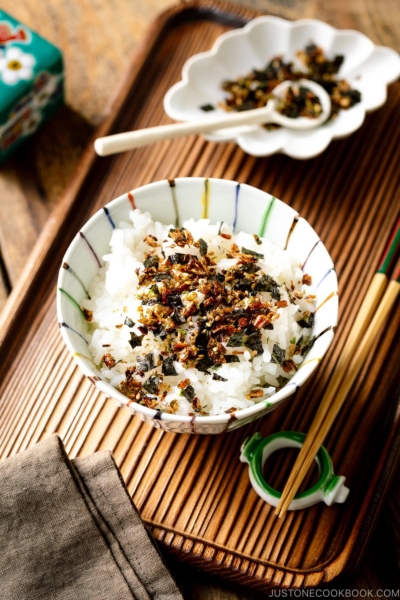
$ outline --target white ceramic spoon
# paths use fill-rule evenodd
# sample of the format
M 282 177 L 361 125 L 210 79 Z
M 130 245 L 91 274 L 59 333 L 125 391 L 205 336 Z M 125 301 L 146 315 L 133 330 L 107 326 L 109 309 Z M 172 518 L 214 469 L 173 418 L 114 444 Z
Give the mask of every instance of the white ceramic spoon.
M 126 151 L 156 142 L 180 137 L 193 134 L 204 134 L 227 128 L 248 125 L 255 125 L 273 123 L 292 129 L 301 130 L 306 130 L 318 127 L 327 120 L 330 114 L 331 104 L 329 95 L 319 84 L 308 80 L 300 80 L 298 81 L 285 81 L 278 85 L 273 91 L 274 96 L 282 98 L 289 87 L 303 86 L 311 90 L 320 100 L 322 111 L 318 117 L 312 118 L 305 117 L 291 118 L 283 115 L 276 110 L 276 99 L 270 99 L 265 107 L 245 111 L 214 115 L 194 122 L 182 122 L 122 133 L 96 139 L 94 145 L 97 155 L 104 156 Z

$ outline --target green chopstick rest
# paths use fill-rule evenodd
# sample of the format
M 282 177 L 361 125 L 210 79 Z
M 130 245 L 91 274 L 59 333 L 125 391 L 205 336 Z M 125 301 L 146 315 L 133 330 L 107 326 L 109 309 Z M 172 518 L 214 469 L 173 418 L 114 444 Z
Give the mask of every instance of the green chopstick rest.
M 263 475 L 264 464 L 273 452 L 286 448 L 301 448 L 306 437 L 304 433 L 292 431 L 276 432 L 264 439 L 258 431 L 251 437 L 246 439 L 241 448 L 240 461 L 248 463 L 250 481 L 257 494 L 270 505 L 277 507 L 282 494 L 268 484 Z M 309 507 L 322 501 L 329 506 L 336 502 L 343 503 L 348 498 L 349 490 L 345 485 L 345 477 L 334 474 L 332 461 L 325 447 L 322 446 L 315 458 L 320 472 L 320 476 L 316 484 L 306 491 L 297 494 L 289 506 L 288 510 L 297 510 Z
M 62 55 L 58 48 L 0 9 L 0 165 L 59 108 L 63 102 L 63 89 L 64 73 Z

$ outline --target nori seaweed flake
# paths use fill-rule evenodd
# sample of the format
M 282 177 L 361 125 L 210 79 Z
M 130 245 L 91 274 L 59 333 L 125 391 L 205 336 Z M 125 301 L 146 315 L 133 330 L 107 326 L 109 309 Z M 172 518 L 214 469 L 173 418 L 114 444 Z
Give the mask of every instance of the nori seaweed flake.
M 150 286 L 149 290 L 150 290 L 152 294 L 159 296 L 160 296 L 160 291 L 157 285 L 155 284 L 154 284 Z
M 281 297 L 279 291 L 279 287 L 277 283 L 270 275 L 264 275 L 257 279 L 254 289 L 260 292 L 268 292 L 271 294 L 272 298 L 279 301 Z
M 142 298 L 141 303 L 143 305 L 152 305 L 157 304 L 161 302 L 161 295 L 158 287 L 155 283 L 149 288 L 148 295 L 144 298 Z
M 316 340 L 316 336 L 314 336 L 302 347 L 301 351 L 301 355 L 304 356 L 313 346 Z
M 133 332 L 130 332 L 131 340 L 130 338 L 129 343 L 132 349 L 133 349 L 138 346 L 141 346 L 144 335 L 140 336 L 139 336 Z
M 167 338 L 168 334 L 168 333 L 163 325 L 160 325 L 157 329 L 157 330 L 153 332 L 156 337 L 157 335 L 161 339 L 163 340 Z
M 181 296 L 179 292 L 173 292 L 166 295 L 166 302 L 168 306 L 172 307 L 170 308 L 175 308 L 183 306 Z
M 300 116 L 311 118 L 317 117 L 322 111 L 320 98 L 308 88 L 300 85 L 299 88 L 291 87 L 288 88 L 284 97 L 278 100 L 276 109 L 282 114 L 283 114 L 290 118 L 297 118 Z
M 253 281 L 248 279 L 244 279 L 242 280 L 236 281 L 233 286 L 234 291 L 235 290 L 244 291 L 250 291 Z
M 249 334 L 244 331 L 236 332 L 232 334 L 227 343 L 227 347 L 248 347 L 252 351 L 256 351 L 258 355 L 263 353 L 263 349 L 260 332 L 259 331 L 253 332 Z
M 316 44 L 315 43 L 311 43 L 305 46 L 305 50 L 307 53 L 314 52 L 317 48 Z
M 200 109 L 204 111 L 205 112 L 209 112 L 215 110 L 215 107 L 211 104 L 205 104 L 201 106 L 200 105 Z
M 167 272 L 159 272 L 161 273 L 156 273 L 154 276 L 155 281 L 160 282 L 162 281 L 171 279 L 172 277 L 171 273 Z
M 253 333 L 248 336 L 245 344 L 248 348 L 254 352 L 255 350 L 257 353 L 257 355 L 263 354 L 263 347 L 261 337 L 261 335 L 259 331 Z
M 145 268 L 148 268 L 153 267 L 157 268 L 159 263 L 159 257 L 157 256 L 150 256 L 143 263 Z
M 232 313 L 235 317 L 246 316 L 247 314 L 247 310 L 244 308 L 235 308 Z
M 199 240 L 199 247 L 200 255 L 203 256 L 207 255 L 208 250 L 208 246 L 206 242 L 201 238 Z
M 341 93 L 341 95 L 345 97 L 349 97 L 352 101 L 354 103 L 362 102 L 361 101 L 361 93 L 357 90 L 347 90 L 349 91 L 342 90 Z
M 209 374 L 209 373 L 208 369 L 212 368 L 214 364 L 213 360 L 208 356 L 205 356 L 203 359 L 199 359 L 196 364 L 196 368 L 200 371 Z
M 307 328 L 312 328 L 314 323 L 314 313 L 309 313 L 309 315 L 301 317 L 303 318 L 296 322 L 300 327 Z
M 130 328 L 134 327 L 135 324 L 133 320 L 128 317 L 126 317 L 124 322 L 124 326 L 125 325 Z
M 185 324 L 186 322 L 186 320 L 184 316 L 179 312 L 178 308 L 175 308 L 173 312 L 172 317 L 173 321 L 178 325 Z
M 213 275 L 209 276 L 209 280 L 212 281 L 218 281 L 222 283 L 225 281 L 225 278 L 223 274 L 221 273 L 216 273 Z
M 178 374 L 175 369 L 173 357 L 166 357 L 168 358 L 164 358 L 162 366 L 162 373 L 166 376 L 177 376 Z
M 154 357 L 153 353 L 151 352 L 147 354 L 146 354 L 142 359 L 137 362 L 137 366 L 138 370 L 145 372 L 150 371 L 155 368 Z
M 252 256 L 255 258 L 263 260 L 264 258 L 264 254 L 259 253 L 249 249 L 242 247 L 241 250 L 242 253 L 248 255 Z
M 225 355 L 226 364 L 227 363 L 235 363 L 240 362 L 239 358 L 238 356 L 233 354 L 234 355 Z
M 195 344 L 196 348 L 207 348 L 208 343 L 209 341 L 209 337 L 207 333 L 208 332 L 199 332 L 196 337 Z
M 161 377 L 157 375 L 152 375 L 143 383 L 142 387 L 149 393 L 152 394 L 156 394 L 160 385 L 162 381 Z
M 241 265 L 241 271 L 244 272 L 251 274 L 255 274 L 258 270 L 259 272 L 261 268 L 257 263 L 247 263 L 249 264 L 245 264 Z
M 195 391 L 193 387 L 189 384 L 182 390 L 181 391 L 181 395 L 185 397 L 191 403 L 195 395 Z
M 145 306 L 152 306 L 159 303 L 159 297 L 149 297 L 151 298 L 146 298 L 142 299 L 141 304 Z
M 225 382 L 229 380 L 221 376 L 214 372 L 212 375 L 212 379 L 216 381 L 221 381 Z
M 227 343 L 228 348 L 229 347 L 241 347 L 246 345 L 247 335 L 243 332 L 245 331 L 240 331 L 232 334 Z
M 276 363 L 280 365 L 282 365 L 285 359 L 285 352 L 279 345 L 275 343 L 273 347 L 272 353 L 271 362 Z
M 169 256 L 168 259 L 171 264 L 178 264 L 182 265 L 189 261 L 188 260 L 189 255 L 187 254 L 180 253 L 176 253 Z

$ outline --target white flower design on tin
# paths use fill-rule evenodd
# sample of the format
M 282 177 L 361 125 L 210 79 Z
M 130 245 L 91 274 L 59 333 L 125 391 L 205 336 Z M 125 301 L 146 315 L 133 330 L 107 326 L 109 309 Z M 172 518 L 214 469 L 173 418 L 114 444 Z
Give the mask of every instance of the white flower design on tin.
M 32 54 L 24 53 L 19 47 L 9 47 L 0 56 L 0 77 L 3 82 L 8 85 L 13 85 L 22 80 L 28 80 L 33 78 L 33 67 L 35 63 L 35 59 Z

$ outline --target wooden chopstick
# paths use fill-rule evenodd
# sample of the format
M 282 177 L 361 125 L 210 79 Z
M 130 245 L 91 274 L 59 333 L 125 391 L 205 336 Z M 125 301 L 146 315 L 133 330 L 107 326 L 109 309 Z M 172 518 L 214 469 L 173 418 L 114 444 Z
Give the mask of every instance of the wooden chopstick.
M 374 341 L 379 330 L 386 320 L 400 290 L 400 276 L 397 272 L 384 293 L 388 280 L 388 274 L 392 268 L 400 247 L 400 218 L 392 232 L 377 271 L 372 280 L 346 342 L 315 417 L 284 489 L 280 500 L 275 512 L 279 517 L 283 517 L 295 495 L 347 396 L 368 355 L 370 348 Z

